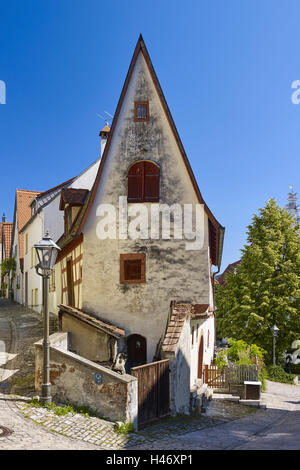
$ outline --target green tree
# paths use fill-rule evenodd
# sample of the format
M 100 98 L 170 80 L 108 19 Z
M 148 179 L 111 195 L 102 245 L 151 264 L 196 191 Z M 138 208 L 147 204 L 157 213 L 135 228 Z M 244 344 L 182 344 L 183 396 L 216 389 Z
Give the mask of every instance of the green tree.
M 259 215 L 253 215 L 252 224 L 248 226 L 248 242 L 242 250 L 241 262 L 235 271 L 225 275 L 225 286 L 216 286 L 217 327 L 220 334 L 224 337 L 230 337 L 245 341 L 249 344 L 254 343 L 268 351 L 267 361 L 271 363 L 273 339 L 271 329 L 275 323 L 279 329 L 276 345 L 276 354 L 278 358 L 285 350 L 290 348 L 291 343 L 300 337 L 300 251 L 299 225 L 295 224 L 295 218 L 276 204 L 275 200 L 270 199 L 264 208 L 259 210 Z

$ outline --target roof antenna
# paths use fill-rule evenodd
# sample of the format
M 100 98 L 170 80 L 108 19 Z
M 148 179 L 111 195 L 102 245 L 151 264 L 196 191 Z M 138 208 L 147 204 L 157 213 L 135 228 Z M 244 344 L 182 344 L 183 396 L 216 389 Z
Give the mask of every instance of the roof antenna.
M 110 119 L 107 119 L 107 117 L 105 117 L 99 114 L 97 114 L 97 116 L 104 120 L 107 126 L 111 127 L 111 122 L 114 116 L 109 113 L 110 112 L 104 111 L 104 113 L 108 115 Z

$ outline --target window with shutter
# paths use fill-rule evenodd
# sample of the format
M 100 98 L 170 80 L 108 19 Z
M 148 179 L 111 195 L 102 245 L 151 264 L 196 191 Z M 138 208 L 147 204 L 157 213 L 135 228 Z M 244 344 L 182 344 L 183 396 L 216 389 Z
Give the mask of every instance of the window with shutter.
M 145 253 L 139 254 L 120 254 L 120 283 L 145 283 Z
M 130 169 L 128 173 L 128 202 L 159 202 L 159 180 L 160 174 L 159 167 L 155 163 L 147 161 L 142 161 L 134 164 Z

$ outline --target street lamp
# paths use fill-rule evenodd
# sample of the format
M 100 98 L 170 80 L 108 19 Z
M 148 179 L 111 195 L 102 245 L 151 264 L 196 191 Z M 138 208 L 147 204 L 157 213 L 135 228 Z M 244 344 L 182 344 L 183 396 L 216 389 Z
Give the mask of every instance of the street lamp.
M 39 262 L 36 268 L 37 274 L 43 277 L 43 304 L 44 326 L 43 353 L 43 378 L 41 398 L 43 402 L 51 402 L 50 387 L 50 353 L 49 330 L 48 294 L 49 278 L 54 267 L 58 252 L 60 249 L 54 242 L 49 235 L 48 231 L 39 243 L 34 245 L 38 258 Z
M 275 367 L 276 363 L 276 357 L 275 353 L 276 343 L 276 339 L 279 329 L 276 325 L 275 323 L 272 329 L 271 327 L 271 329 L 273 337 L 273 364 Z

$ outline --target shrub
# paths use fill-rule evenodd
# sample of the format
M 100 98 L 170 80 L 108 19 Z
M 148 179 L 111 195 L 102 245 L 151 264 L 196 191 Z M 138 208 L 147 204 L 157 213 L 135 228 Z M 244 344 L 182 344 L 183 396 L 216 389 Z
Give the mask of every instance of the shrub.
M 265 367 L 262 367 L 259 372 L 259 380 L 261 383 L 261 391 L 264 392 L 265 392 L 267 387 L 266 386 L 267 372 L 267 371 Z
M 286 364 L 285 367 L 285 371 L 293 374 L 300 375 L 300 364 Z
M 286 373 L 284 369 L 280 366 L 276 366 L 272 365 L 267 367 L 267 375 L 269 380 L 277 382 L 293 384 L 294 383 L 293 381 L 295 377 L 295 375 Z
M 215 358 L 215 363 L 217 367 L 222 369 L 224 367 L 228 365 L 227 352 L 225 349 L 222 349 L 222 350 L 218 352 Z

